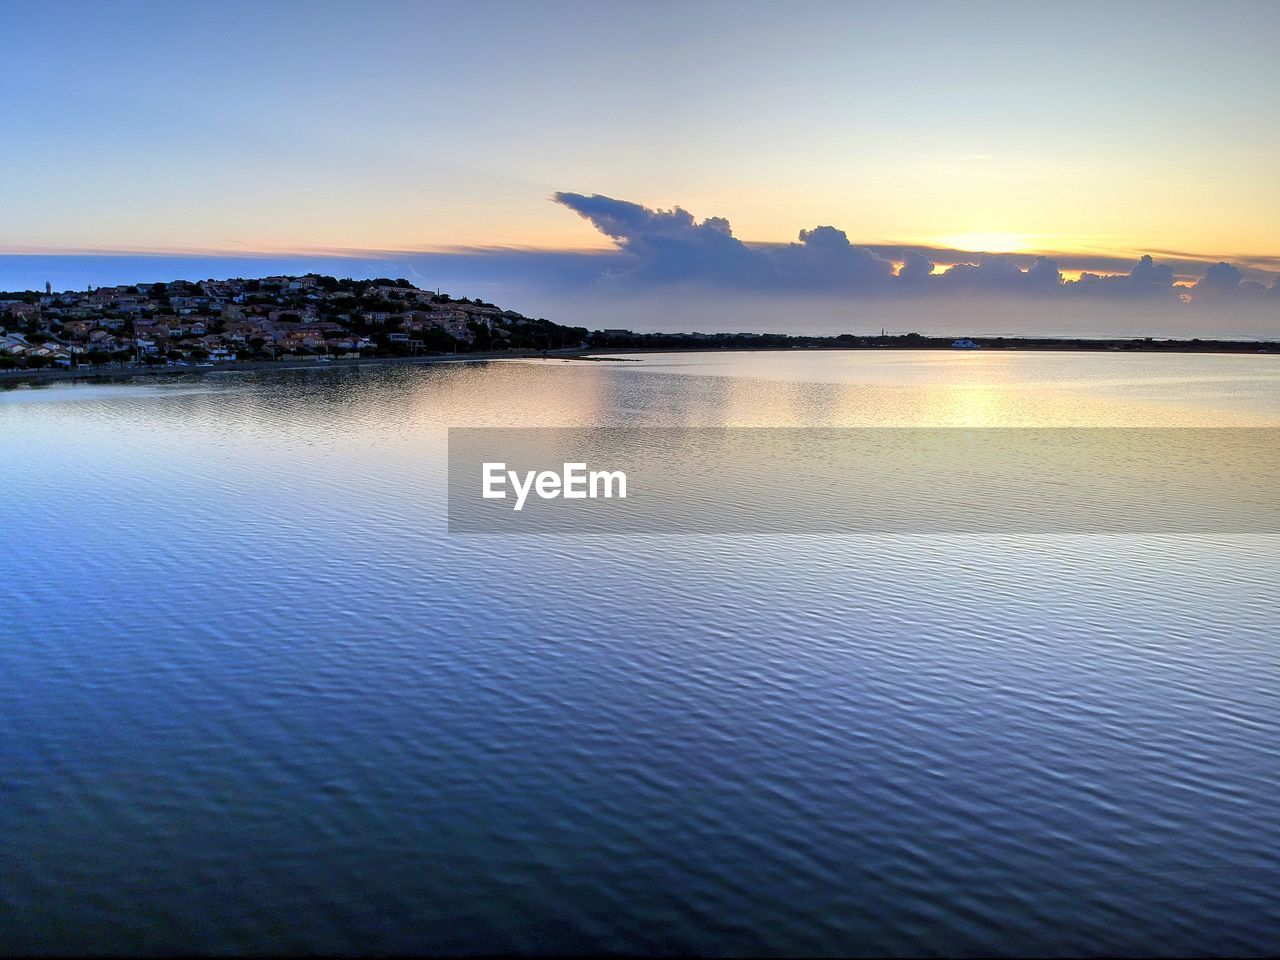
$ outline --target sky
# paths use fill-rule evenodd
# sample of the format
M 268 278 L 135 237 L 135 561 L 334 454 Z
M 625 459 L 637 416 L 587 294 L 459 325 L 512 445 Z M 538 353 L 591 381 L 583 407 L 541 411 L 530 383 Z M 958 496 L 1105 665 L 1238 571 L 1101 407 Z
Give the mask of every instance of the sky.
M 1172 266 L 1176 282 L 1192 285 L 1220 260 L 1265 286 L 1280 272 L 1280 3 L 713 3 L 165 3 L 0 0 L 7 43 L 0 76 L 0 287 L 13 287 L 62 254 L 182 255 L 213 275 L 248 257 L 359 265 L 413 257 L 435 275 L 501 286 L 514 249 L 525 253 L 520 268 L 547 290 L 584 274 L 594 297 L 619 273 L 629 282 L 727 284 L 725 264 L 674 273 L 637 262 L 656 248 L 641 237 L 611 235 L 564 197 L 600 197 L 654 211 L 688 210 L 695 224 L 727 222 L 746 247 L 784 251 L 806 231 L 833 226 L 856 248 L 877 251 L 899 272 L 905 248 L 922 251 L 940 273 L 953 264 L 1012 254 L 1025 273 L 1043 253 L 1073 282 L 1082 271 L 1127 273 L 1144 253 Z M 68 276 L 110 283 L 111 258 L 66 260 Z

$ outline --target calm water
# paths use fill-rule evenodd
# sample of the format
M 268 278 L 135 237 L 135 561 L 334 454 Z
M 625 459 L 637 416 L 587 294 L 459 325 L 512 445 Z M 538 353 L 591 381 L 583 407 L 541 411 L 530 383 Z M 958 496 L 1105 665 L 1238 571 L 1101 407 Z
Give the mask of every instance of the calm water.
M 449 538 L 444 529 L 445 429 L 451 425 L 1280 425 L 1280 364 L 1270 357 L 909 354 L 676 355 L 617 365 L 553 362 L 217 375 L 190 380 L 0 392 L 0 951 L 610 951 L 674 953 L 1269 953 L 1280 950 L 1280 562 L 1276 537 Z

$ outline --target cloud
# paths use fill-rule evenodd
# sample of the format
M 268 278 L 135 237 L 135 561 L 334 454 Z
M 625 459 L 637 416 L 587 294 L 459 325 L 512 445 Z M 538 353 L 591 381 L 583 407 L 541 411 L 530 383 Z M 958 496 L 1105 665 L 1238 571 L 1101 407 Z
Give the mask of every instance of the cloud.
M 1219 262 L 1207 268 L 1204 274 L 1190 289 L 1194 299 L 1204 303 L 1263 298 L 1269 292 L 1267 287 L 1255 281 L 1245 279 L 1241 271 L 1235 266 L 1225 262 Z M 1280 291 L 1280 277 L 1270 287 L 1270 292 Z
M 1280 304 L 1280 275 L 1269 285 L 1247 278 L 1239 268 L 1226 262 L 1219 262 L 1206 268 L 1205 272 L 1190 289 L 1192 302 L 1212 306 L 1227 303 L 1252 303 L 1264 305 Z
M 1165 264 L 1154 262 L 1152 255 L 1144 255 L 1130 271 L 1128 275 L 1130 282 L 1136 285 L 1146 285 L 1157 289 L 1172 286 L 1174 278 L 1173 268 Z
M 959 263 L 952 266 L 939 275 L 936 281 L 936 286 L 954 290 L 998 290 L 1013 291 L 1023 288 L 1026 276 L 1013 258 L 1001 255 L 981 257 L 977 263 Z
M 713 216 L 700 221 L 681 207 L 664 211 L 605 196 L 560 192 L 552 199 L 581 215 L 635 259 L 618 278 L 628 283 L 667 282 L 731 283 L 753 287 L 806 288 L 814 286 L 829 289 L 886 281 L 893 277 L 894 263 L 867 248 L 851 245 L 845 232 L 829 225 L 800 231 L 797 243 L 757 247 L 748 245 L 734 237 L 728 219 Z
M 1175 274 L 1171 265 L 1157 262 L 1149 255 L 1145 255 L 1126 273 L 1105 275 L 1089 272 L 1082 273 L 1078 281 L 1066 287 L 1084 294 L 1114 297 L 1180 300 L 1180 292 L 1174 286 Z
M 1241 272 L 1235 267 L 1225 262 L 1219 262 L 1206 269 L 1205 273 L 1197 282 L 1192 289 L 1202 295 L 1220 295 L 1235 294 L 1239 289 L 1240 282 L 1242 278 Z
M 688 211 L 678 207 L 668 210 L 653 209 L 634 203 L 603 196 L 560 192 L 554 195 L 555 201 L 573 210 L 593 224 L 600 232 L 616 241 L 620 249 L 635 258 L 626 274 L 630 280 L 661 282 L 695 279 L 705 282 L 758 283 L 761 271 L 771 271 L 773 266 L 766 255 L 750 248 L 733 236 L 729 221 L 713 216 L 698 222 Z
M 789 283 L 816 284 L 829 288 L 851 285 L 884 283 L 893 277 L 895 264 L 866 248 L 852 245 L 844 231 L 831 226 L 819 226 L 809 230 L 800 230 L 798 238 L 799 242 L 776 248 L 772 251 L 776 266 L 782 278 Z
M 1028 270 L 1027 275 L 1029 286 L 1035 289 L 1057 289 L 1063 282 L 1063 277 L 1060 266 L 1057 261 L 1042 256 L 1038 258 Z
M 880 298 L 899 296 L 971 300 L 979 297 L 1051 299 L 1068 302 L 1078 299 L 1148 302 L 1178 308 L 1190 303 L 1255 298 L 1280 291 L 1280 277 L 1269 287 L 1246 278 L 1239 268 L 1225 262 L 1209 265 L 1180 259 L 1177 266 L 1204 270 L 1203 276 L 1191 287 L 1177 285 L 1175 266 L 1144 254 L 1136 263 L 1100 258 L 1116 272 L 1083 272 L 1076 281 L 1063 278 L 1063 260 L 1080 259 L 980 254 L 911 247 L 860 246 L 850 241 L 846 232 L 828 224 L 800 230 L 797 242 L 786 244 L 749 244 L 735 237 L 728 219 L 713 216 L 700 221 L 682 207 L 663 210 L 598 194 L 556 193 L 552 199 L 579 214 L 616 242 L 622 261 L 602 279 L 617 289 L 646 292 L 674 283 L 745 291 Z M 952 265 L 935 273 L 938 259 Z
M 913 250 L 905 250 L 902 256 L 902 265 L 898 273 L 898 281 L 903 284 L 918 284 L 926 282 L 932 274 L 936 264 L 925 255 Z

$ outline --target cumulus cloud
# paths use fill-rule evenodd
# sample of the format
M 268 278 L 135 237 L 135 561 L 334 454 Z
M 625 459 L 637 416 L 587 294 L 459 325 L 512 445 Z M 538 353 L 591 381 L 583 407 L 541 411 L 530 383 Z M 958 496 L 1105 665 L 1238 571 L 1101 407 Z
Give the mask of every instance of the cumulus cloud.
M 1232 293 L 1236 292 L 1242 279 L 1240 271 L 1235 267 L 1225 262 L 1220 262 L 1207 268 L 1204 274 L 1192 289 L 1201 293 Z
M 1280 300 L 1280 277 L 1276 278 L 1269 286 L 1256 280 L 1246 279 L 1243 272 L 1233 265 L 1223 261 L 1207 267 L 1204 273 L 1190 289 L 1192 302 L 1211 305 L 1250 303 L 1271 305 Z
M 967 290 L 1014 290 L 1022 287 L 1025 275 L 1011 256 L 983 256 L 975 263 L 958 263 L 945 270 L 938 278 L 938 285 L 951 289 Z
M 1067 288 L 1081 293 L 1101 296 L 1131 298 L 1179 300 L 1180 289 L 1175 287 L 1175 276 L 1173 268 L 1169 265 L 1155 261 L 1150 255 L 1145 255 L 1126 273 L 1103 275 L 1085 271 L 1074 284 L 1068 284 Z
M 1144 255 L 1130 271 L 1127 276 L 1132 283 L 1145 285 L 1159 289 L 1172 286 L 1174 281 L 1174 272 L 1172 267 L 1165 264 L 1155 262 L 1151 255 Z
M 820 226 L 799 232 L 798 242 L 774 249 L 773 254 L 776 268 L 784 279 L 805 284 L 816 283 L 825 287 L 834 287 L 886 281 L 894 275 L 894 264 L 866 248 L 852 245 L 845 232 L 831 226 Z
M 1246 278 L 1237 267 L 1224 262 L 1210 265 L 1192 286 L 1177 284 L 1174 266 L 1145 254 L 1125 272 L 1083 272 L 1077 280 L 1065 280 L 1059 260 L 1049 258 L 936 251 L 950 266 L 939 272 L 928 249 L 872 247 L 852 243 L 844 230 L 827 224 L 800 230 L 797 241 L 787 244 L 749 244 L 735 237 L 728 219 L 719 216 L 700 220 L 679 206 L 666 211 L 598 194 L 556 193 L 553 200 L 578 213 L 617 244 L 621 261 L 606 277 L 610 284 L 636 291 L 651 291 L 669 283 L 761 292 L 878 298 L 895 296 L 972 301 L 979 298 L 1030 298 L 1070 302 L 1074 299 L 1137 301 L 1159 308 L 1247 299 L 1270 303 L 1280 298 L 1280 277 L 1269 287 Z M 1189 264 L 1184 257 L 1177 261 L 1184 272 Z M 1112 257 L 1105 269 L 1120 265 Z
M 1042 256 L 1038 258 L 1027 271 L 1028 285 L 1034 289 L 1058 289 L 1063 282 L 1063 276 L 1058 262 Z
M 726 281 L 756 287 L 816 287 L 831 289 L 885 281 L 893 276 L 894 263 L 866 248 L 852 245 L 844 231 L 831 226 L 819 226 L 799 232 L 798 243 L 753 248 L 734 237 L 728 220 L 713 216 L 700 221 L 679 206 L 666 211 L 604 196 L 561 192 L 554 195 L 555 201 L 578 213 L 635 259 L 621 278 L 632 282 L 679 281 L 714 283 Z
M 898 273 L 898 281 L 903 284 L 920 284 L 926 282 L 933 273 L 936 264 L 923 254 L 912 250 L 908 250 L 903 253 L 902 265 Z
M 679 206 L 669 210 L 653 209 L 634 203 L 603 196 L 560 192 L 554 199 L 592 223 L 599 231 L 617 242 L 620 249 L 634 257 L 634 262 L 626 273 L 634 280 L 664 282 L 694 279 L 706 282 L 757 282 L 761 271 L 771 271 L 772 265 L 764 254 L 749 247 L 733 236 L 729 221 L 713 216 L 700 221 Z

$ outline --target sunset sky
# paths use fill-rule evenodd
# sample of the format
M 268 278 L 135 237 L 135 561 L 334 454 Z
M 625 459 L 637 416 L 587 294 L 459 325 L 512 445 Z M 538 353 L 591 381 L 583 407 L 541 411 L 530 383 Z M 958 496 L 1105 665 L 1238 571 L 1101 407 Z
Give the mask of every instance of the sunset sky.
M 1086 269 L 1121 272 L 1142 253 L 1168 259 L 1181 283 L 1221 259 L 1266 285 L 1280 270 L 1280 3 L 919 4 L 781 3 L 107 3 L 0 0 L 8 43 L 0 67 L 0 286 L 26 276 L 12 255 L 79 253 L 321 254 L 507 247 L 552 251 L 614 250 L 614 242 L 552 197 L 562 191 L 729 219 L 734 237 L 752 243 L 794 243 L 800 231 L 833 224 L 855 244 L 1056 256 L 1067 280 Z M 939 267 L 962 258 L 947 252 L 931 256 Z

